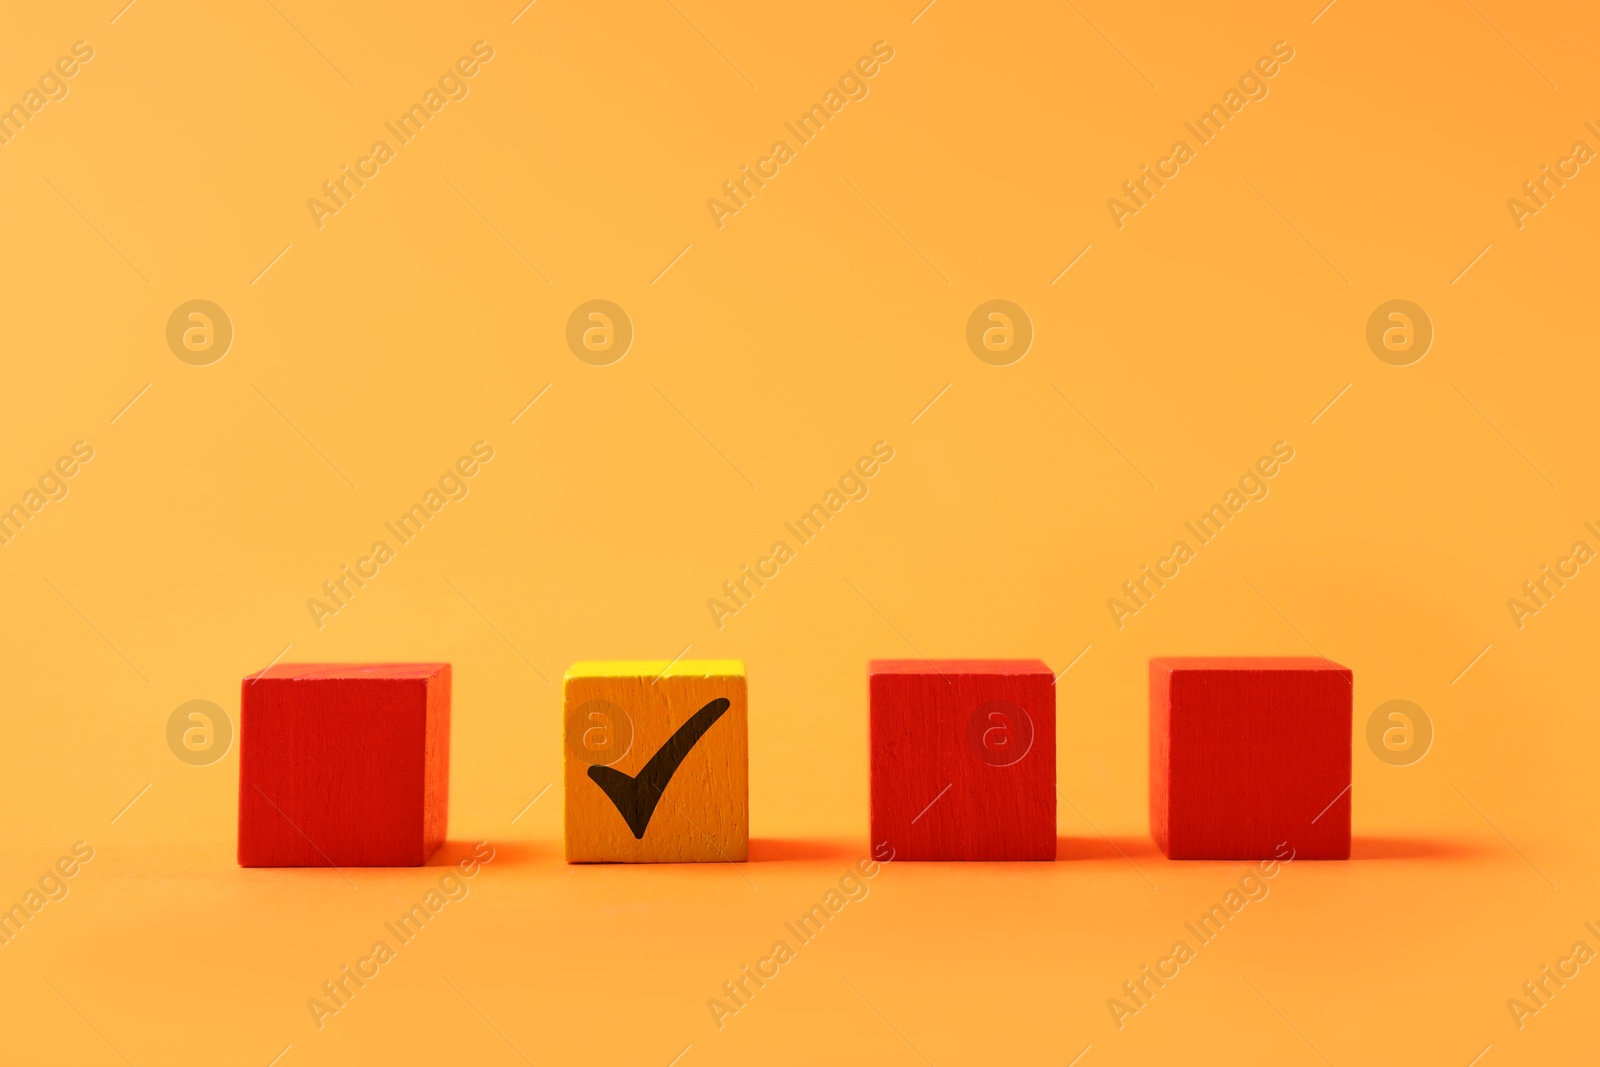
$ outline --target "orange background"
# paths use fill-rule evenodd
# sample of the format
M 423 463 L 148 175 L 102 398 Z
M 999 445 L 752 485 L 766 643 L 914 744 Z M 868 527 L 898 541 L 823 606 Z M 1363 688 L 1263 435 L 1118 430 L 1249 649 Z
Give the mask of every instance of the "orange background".
M 617 1062 L 1138 1063 L 1266 1057 L 1281 1063 L 1548 1063 L 1589 1051 L 1600 1012 L 1600 978 L 1584 970 L 1519 1031 L 1505 1004 L 1597 919 L 1592 660 L 1600 581 L 1585 570 L 1519 630 L 1505 603 L 1600 518 L 1593 463 L 1592 261 L 1600 194 L 1586 168 L 1519 230 L 1505 204 L 1596 119 L 1595 13 L 1580 4 L 1267 5 L 811 5 L 774 10 L 696 0 L 331 7 L 289 0 L 232 5 L 115 1 L 17 8 L 0 43 L 0 103 L 20 98 L 79 39 L 95 54 L 0 153 L 5 229 L 0 504 L 20 499 L 80 439 L 95 456 L 0 554 L 9 693 L 0 763 L 0 903 L 20 899 L 80 839 L 96 855 L 0 954 L 5 1062 L 159 1064 Z M 172 709 L 205 698 L 237 715 L 238 680 L 282 655 L 289 661 L 450 660 L 456 670 L 449 863 L 493 844 L 469 891 L 319 1031 L 305 1005 L 446 871 L 241 871 L 233 864 L 238 753 L 194 768 L 166 748 Z M 1289 866 L 1142 1011 L 1117 1030 L 1105 1003 L 1239 880 L 1243 864 L 1164 862 L 1146 837 L 1146 663 L 1152 655 L 1317 654 L 1355 670 L 1354 860 Z M 720 1031 L 705 1004 L 866 853 L 865 661 L 871 656 L 1041 657 L 1061 671 L 1059 686 L 1060 863 L 1046 866 L 890 866 Z M 665 869 L 561 863 L 558 781 L 561 671 L 579 658 L 672 658 L 741 658 L 749 665 L 752 863 Z M 1118 630 L 1105 603 L 1280 439 L 1296 457 L 1147 607 Z M 319 630 L 305 604 L 480 439 L 496 450 L 469 488 Z M 715 626 L 705 603 L 881 439 L 896 457 L 741 613 Z M 1281 39 L 1295 58 L 1121 230 L 1105 204 Z M 881 39 L 895 58 L 720 230 L 705 204 Z M 305 206 L 480 39 L 495 58 L 322 229 Z M 1390 767 L 1365 747 L 1366 716 L 1397 697 L 1425 708 L 1437 738 L 1421 763 Z M 1367 316 L 1397 297 L 1426 309 L 1437 337 L 1420 363 L 1390 367 L 1366 347 Z M 625 308 L 636 336 L 621 362 L 592 367 L 566 347 L 567 316 L 596 297 Z M 1024 307 L 1036 336 L 1021 362 L 992 367 L 966 347 L 967 316 L 991 298 Z M 221 362 L 192 367 L 166 347 L 168 316 L 196 297 L 224 307 L 236 336 Z

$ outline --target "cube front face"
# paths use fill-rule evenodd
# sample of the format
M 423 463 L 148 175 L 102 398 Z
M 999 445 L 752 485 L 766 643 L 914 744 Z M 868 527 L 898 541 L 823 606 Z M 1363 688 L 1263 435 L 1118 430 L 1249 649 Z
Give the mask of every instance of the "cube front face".
M 747 686 L 743 664 L 737 661 L 597 661 L 574 664 L 564 679 L 564 759 L 565 847 L 567 862 L 672 862 L 745 861 L 749 855 Z
M 388 664 L 384 665 L 280 665 L 242 682 L 238 861 L 241 866 L 420 866 L 445 840 L 447 821 L 451 673 L 449 664 Z
M 1150 664 L 1151 700 L 1150 782 L 1152 835 L 1169 859 L 1270 859 L 1286 845 L 1297 859 L 1347 859 L 1350 853 L 1353 672 L 1327 660 L 1308 658 L 1263 658 L 1259 659 L 1155 659 Z
M 873 850 L 887 843 L 897 860 L 991 861 L 1012 860 L 1052 860 L 1056 857 L 1055 690 L 1053 672 L 1039 660 L 873 660 L 869 665 L 870 820 Z

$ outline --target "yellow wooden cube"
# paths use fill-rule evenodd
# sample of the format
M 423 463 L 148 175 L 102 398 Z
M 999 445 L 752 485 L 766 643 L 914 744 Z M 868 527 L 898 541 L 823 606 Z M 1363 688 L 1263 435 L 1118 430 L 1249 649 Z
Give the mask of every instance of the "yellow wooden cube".
M 712 661 L 590 661 L 573 664 L 564 678 L 564 733 L 565 851 L 567 862 L 657 862 L 746 861 L 748 853 L 748 732 L 746 676 L 740 660 Z

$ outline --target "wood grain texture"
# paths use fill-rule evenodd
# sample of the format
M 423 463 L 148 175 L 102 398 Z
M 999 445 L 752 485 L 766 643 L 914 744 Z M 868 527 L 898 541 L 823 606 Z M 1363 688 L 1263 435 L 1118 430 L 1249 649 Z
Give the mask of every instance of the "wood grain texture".
M 749 839 L 747 686 L 743 663 L 733 661 L 596 661 L 574 664 L 564 678 L 564 748 L 565 850 L 567 862 L 695 862 L 747 860 Z M 638 801 L 632 812 L 643 833 L 637 836 L 613 795 Z
M 1152 837 L 1171 859 L 1267 859 L 1285 842 L 1299 859 L 1348 859 L 1350 854 L 1353 673 L 1349 669 L 1322 658 L 1173 658 L 1150 660 L 1150 816 Z
M 418 866 L 444 843 L 447 828 L 451 669 L 447 663 L 281 665 L 242 681 L 238 861 L 241 866 Z
M 1039 660 L 873 660 L 869 664 L 870 820 L 873 848 L 888 843 L 896 860 L 1053 860 L 1056 855 L 1056 711 L 1054 677 L 1049 667 Z

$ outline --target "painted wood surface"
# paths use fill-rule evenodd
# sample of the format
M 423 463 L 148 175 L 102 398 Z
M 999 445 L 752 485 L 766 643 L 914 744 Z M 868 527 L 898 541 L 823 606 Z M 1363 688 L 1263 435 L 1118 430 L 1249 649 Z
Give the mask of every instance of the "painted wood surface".
M 447 830 L 451 668 L 447 663 L 281 665 L 242 681 L 238 861 L 241 866 L 413 866 L 423 864 L 444 841 Z
M 565 846 L 567 862 L 702 862 L 747 860 L 749 839 L 747 686 L 743 663 L 733 661 L 596 661 L 574 664 L 564 679 L 564 750 Z
M 897 860 L 1054 860 L 1056 853 L 1056 711 L 1054 677 L 1049 667 L 1039 660 L 874 660 L 869 664 L 870 816 L 873 848 L 888 844 Z
M 1350 853 L 1353 674 L 1350 669 L 1321 658 L 1165 658 L 1150 662 L 1150 816 L 1152 837 L 1171 859 L 1267 859 L 1286 843 L 1297 859 L 1347 859 Z

